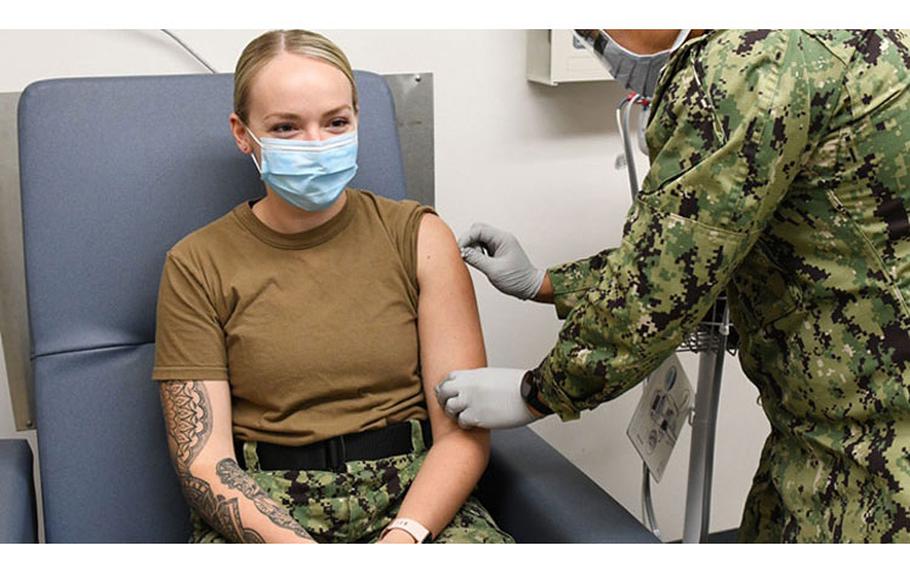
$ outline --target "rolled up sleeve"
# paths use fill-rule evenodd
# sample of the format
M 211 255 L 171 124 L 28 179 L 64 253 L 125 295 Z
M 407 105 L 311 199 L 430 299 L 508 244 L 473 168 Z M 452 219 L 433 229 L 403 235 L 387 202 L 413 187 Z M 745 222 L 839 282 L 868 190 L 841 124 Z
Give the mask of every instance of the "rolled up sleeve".
M 606 260 L 612 249 L 601 252 L 591 257 L 551 267 L 547 271 L 553 289 L 555 306 L 559 320 L 565 319 L 570 311 L 589 290 L 596 285 L 604 275 L 603 271 L 608 268 Z

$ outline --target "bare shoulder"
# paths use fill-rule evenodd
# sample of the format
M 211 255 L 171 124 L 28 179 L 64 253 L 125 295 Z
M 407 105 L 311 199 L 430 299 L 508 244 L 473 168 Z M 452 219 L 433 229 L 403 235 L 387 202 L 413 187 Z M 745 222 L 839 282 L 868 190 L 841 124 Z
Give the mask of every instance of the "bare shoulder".
M 419 243 L 425 242 L 430 245 L 439 244 L 454 244 L 455 240 L 454 234 L 448 225 L 437 215 L 429 212 L 422 215 L 419 230 Z
M 457 246 L 454 234 L 448 225 L 437 215 L 430 213 L 426 213 L 421 217 L 418 234 L 418 248 L 419 258 L 422 259 L 428 255 L 439 256 L 439 255 L 456 253 L 456 256 L 460 256 Z
M 425 280 L 437 274 L 464 268 L 454 234 L 447 224 L 437 215 L 429 213 L 423 215 L 420 222 L 417 247 L 418 257 L 417 267 L 419 280 Z

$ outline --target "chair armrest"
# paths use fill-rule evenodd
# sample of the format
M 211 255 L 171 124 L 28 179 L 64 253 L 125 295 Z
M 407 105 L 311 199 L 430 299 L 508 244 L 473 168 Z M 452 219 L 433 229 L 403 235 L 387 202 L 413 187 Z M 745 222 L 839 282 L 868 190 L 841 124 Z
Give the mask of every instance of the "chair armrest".
M 38 543 L 35 491 L 33 473 L 33 456 L 28 441 L 21 439 L 0 439 L 0 543 Z
M 538 435 L 526 427 L 493 432 L 490 464 L 479 484 L 478 496 L 502 529 L 511 534 L 517 542 L 532 543 L 656 543 L 660 541 L 602 489 Z

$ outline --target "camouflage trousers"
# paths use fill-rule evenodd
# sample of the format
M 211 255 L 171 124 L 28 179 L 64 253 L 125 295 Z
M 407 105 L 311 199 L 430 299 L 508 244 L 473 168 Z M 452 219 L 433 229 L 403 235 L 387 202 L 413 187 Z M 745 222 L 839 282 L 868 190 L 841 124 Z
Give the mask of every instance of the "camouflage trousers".
M 898 450 L 879 463 L 832 450 L 824 451 L 793 438 L 772 432 L 767 441 L 746 504 L 738 536 L 739 542 L 784 542 L 825 543 L 838 542 L 867 543 L 910 542 L 910 455 L 901 455 L 903 444 L 895 444 Z
M 411 421 L 413 453 L 392 456 L 376 460 L 346 462 L 346 471 L 340 473 L 316 470 L 260 470 L 254 442 L 245 442 L 243 450 L 247 473 L 275 502 L 284 507 L 318 543 L 367 543 L 376 542 L 385 526 L 394 519 L 408 489 L 415 478 L 427 454 L 418 421 Z M 513 539 L 499 528 L 486 510 L 472 494 L 447 527 L 435 538 L 434 543 L 513 543 Z M 192 528 L 191 543 L 223 543 L 227 541 L 192 510 Z

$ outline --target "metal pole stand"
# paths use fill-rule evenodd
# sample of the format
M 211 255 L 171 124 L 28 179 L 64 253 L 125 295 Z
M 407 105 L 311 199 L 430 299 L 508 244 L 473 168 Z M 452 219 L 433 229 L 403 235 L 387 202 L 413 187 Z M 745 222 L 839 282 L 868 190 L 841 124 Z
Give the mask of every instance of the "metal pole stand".
M 715 439 L 721 381 L 723 372 L 724 358 L 731 329 L 725 298 L 720 298 L 701 325 L 688 350 L 699 352 L 699 365 L 692 430 L 683 537 L 683 543 L 699 543 L 706 539 L 709 529 Z
M 721 379 L 723 370 L 724 350 L 718 351 L 707 351 L 700 353 L 695 407 L 691 441 L 683 539 L 683 543 L 694 543 L 703 542 L 708 535 L 709 527 L 715 438 Z

